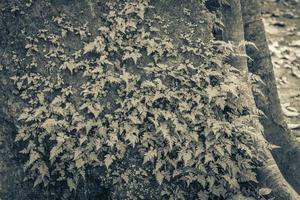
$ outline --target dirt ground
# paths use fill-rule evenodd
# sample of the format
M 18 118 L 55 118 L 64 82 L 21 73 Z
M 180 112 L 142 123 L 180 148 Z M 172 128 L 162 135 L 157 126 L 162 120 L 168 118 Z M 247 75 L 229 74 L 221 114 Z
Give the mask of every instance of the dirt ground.
M 263 2 L 263 13 L 266 30 L 273 61 L 274 69 L 282 107 L 287 123 L 293 134 L 295 134 L 300 142 L 300 0 L 267 0 Z

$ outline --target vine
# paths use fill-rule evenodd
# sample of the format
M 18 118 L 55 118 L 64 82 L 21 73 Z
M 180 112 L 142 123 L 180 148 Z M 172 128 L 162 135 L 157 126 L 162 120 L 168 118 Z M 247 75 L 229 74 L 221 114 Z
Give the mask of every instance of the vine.
M 187 3 L 187 7 L 182 9 L 182 18 L 185 29 L 174 31 L 178 24 L 168 20 L 168 14 L 159 16 L 155 3 L 148 1 L 133 0 L 131 1 L 109 1 L 104 3 L 103 23 L 100 27 L 96 36 L 89 32 L 88 23 L 78 27 L 67 21 L 67 15 L 54 16 L 53 20 L 60 31 L 52 34 L 49 30 L 40 30 L 37 38 L 27 37 L 26 51 L 27 58 L 31 60 L 22 74 L 17 74 L 11 77 L 27 105 L 19 115 L 19 129 L 16 141 L 27 145 L 21 152 L 29 157 L 24 166 L 35 187 L 46 187 L 64 184 L 68 186 L 71 194 L 65 194 L 65 198 L 72 194 L 81 182 L 85 182 L 87 172 L 91 169 L 101 169 L 101 184 L 112 189 L 114 198 L 133 199 L 145 198 L 156 199 L 223 199 L 254 197 L 259 198 L 255 169 L 261 163 L 255 153 L 254 140 L 245 130 L 251 130 L 254 115 L 243 103 L 241 85 L 238 71 L 224 62 L 230 53 L 227 46 L 211 41 L 202 41 L 198 34 L 199 27 L 208 26 L 212 23 L 204 18 L 198 21 L 192 20 L 196 15 L 212 17 L 205 8 L 202 2 Z M 74 34 L 82 40 L 75 52 L 69 53 L 62 42 L 70 34 Z M 203 13 L 195 13 L 198 8 Z M 195 5 L 197 9 L 190 9 Z

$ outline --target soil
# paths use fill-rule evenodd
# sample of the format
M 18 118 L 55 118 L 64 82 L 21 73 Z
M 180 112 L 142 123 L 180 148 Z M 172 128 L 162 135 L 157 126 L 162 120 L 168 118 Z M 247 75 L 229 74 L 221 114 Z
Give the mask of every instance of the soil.
M 279 94 L 284 115 L 289 127 L 294 135 L 297 136 L 297 139 L 300 143 L 300 0 L 268 0 L 263 2 L 263 13 L 264 21 L 273 63 Z

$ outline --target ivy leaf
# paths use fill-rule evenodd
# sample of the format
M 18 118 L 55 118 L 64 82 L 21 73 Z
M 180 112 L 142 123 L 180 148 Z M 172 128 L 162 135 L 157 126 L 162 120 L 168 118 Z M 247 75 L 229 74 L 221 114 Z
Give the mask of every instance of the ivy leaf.
M 19 116 L 18 120 L 23 120 L 27 119 L 29 115 L 27 113 L 23 113 Z
M 161 124 L 161 125 L 158 130 L 161 131 L 162 134 L 164 138 L 165 139 L 167 140 L 169 144 L 171 149 L 172 149 L 174 141 L 173 142 L 172 138 L 169 133 L 169 129 L 167 124 L 165 123 Z
M 186 151 L 188 152 L 183 153 L 182 158 L 184 162 L 184 165 L 187 166 L 187 165 L 192 158 L 192 156 L 191 151 Z
M 49 133 L 50 133 L 52 132 L 54 128 L 58 123 L 55 119 L 48 119 L 44 121 L 44 123 L 40 126 L 43 128 Z
M 95 152 L 91 152 L 90 156 L 89 154 L 89 159 L 91 162 L 94 161 L 98 163 L 99 161 L 97 157 L 97 154 Z
M 236 97 L 238 97 L 238 91 L 237 93 L 238 86 L 236 84 L 230 83 L 223 83 L 222 82 L 221 87 L 222 90 L 232 94 Z
M 76 168 L 79 169 L 85 165 L 85 161 L 81 158 L 80 158 L 76 160 L 75 163 Z
M 40 157 L 39 153 L 35 151 L 31 151 L 29 156 L 30 156 L 29 162 L 28 163 L 28 167 L 30 165 L 40 158 Z
M 128 184 L 129 180 L 129 178 L 127 174 L 121 174 L 121 178 Z
M 208 98 L 208 102 L 210 103 L 212 99 L 212 98 L 220 96 L 220 92 L 219 87 L 216 87 L 208 86 L 206 89 L 207 94 Z
M 146 80 L 142 82 L 144 83 L 141 84 L 141 88 L 152 88 L 150 87 L 154 88 L 157 86 L 151 81 Z
M 263 196 L 268 195 L 272 192 L 272 189 L 270 188 L 260 188 L 259 191 L 259 195 Z
M 258 183 L 256 176 L 256 175 L 257 174 L 252 171 L 248 170 L 246 171 L 245 171 L 242 173 L 241 174 L 240 180 L 243 182 L 254 181 L 252 182 Z
M 55 146 L 51 149 L 50 154 L 50 160 L 52 160 L 56 157 L 57 157 L 60 152 L 61 152 L 61 146 L 60 145 L 56 145 L 58 146 Z
M 167 64 L 157 63 L 159 64 L 155 64 L 160 68 L 163 69 L 167 69 L 169 66 Z
M 15 138 L 15 142 L 22 140 L 27 140 L 25 139 L 26 135 L 25 129 L 19 129 L 17 134 Z
M 68 69 L 72 75 L 74 71 L 74 70 L 80 66 L 73 61 L 66 61 L 68 62 L 64 62 L 62 66 L 61 65 L 60 69 Z
M 224 156 L 225 154 L 223 147 L 217 146 L 219 145 L 214 145 L 214 147 L 216 151 L 220 156 Z
M 144 158 L 143 164 L 144 164 L 149 161 L 153 159 L 157 156 L 157 150 L 155 149 L 150 148 L 152 149 L 150 150 L 149 151 L 145 153 Z
M 212 153 L 207 153 L 204 158 L 205 158 L 204 162 L 205 164 L 210 162 L 214 162 L 214 157 Z
M 144 20 L 145 8 L 143 5 L 141 6 L 140 7 L 140 8 L 137 13 L 138 16 L 143 20 Z
M 76 185 L 75 181 L 71 178 L 67 178 L 67 184 L 68 186 L 70 191 L 76 190 Z
M 159 46 L 155 41 L 154 39 L 146 39 L 148 40 L 144 40 L 143 45 L 144 46 L 146 47 L 147 55 L 148 56 L 157 51 L 159 47 Z
M 120 76 L 120 78 L 126 82 L 128 84 L 133 77 L 134 79 L 134 76 L 133 76 L 129 73 L 127 71 L 123 70 L 123 72 Z
M 220 106 L 218 107 L 222 109 L 220 110 L 224 110 L 226 102 L 226 101 L 225 97 L 220 97 L 216 99 L 215 102 L 217 106 Z
M 102 105 L 96 104 L 94 106 L 90 105 L 88 105 L 88 109 L 90 113 L 91 112 L 94 116 L 96 119 L 102 111 L 103 110 L 101 106 Z
M 98 36 L 97 36 L 95 40 L 93 42 L 89 43 L 84 46 L 84 50 L 83 54 L 85 54 L 91 52 L 95 50 L 96 52 L 100 53 L 104 50 L 105 46 L 103 39 L 104 40 L 102 37 Z
M 109 169 L 110 166 L 113 162 L 115 158 L 115 156 L 113 155 L 107 154 L 105 157 L 105 158 L 104 162 L 107 169 Z
M 119 32 L 125 33 L 127 23 L 126 25 L 126 23 L 124 19 L 120 17 L 118 17 L 115 19 L 116 25 L 116 30 L 121 31 Z
M 207 184 L 207 182 L 204 176 L 202 175 L 198 175 L 197 178 L 197 182 L 201 184 L 203 188 L 205 188 Z
M 190 134 L 191 138 L 197 142 L 199 141 L 199 136 L 197 132 L 191 132 Z
M 230 6 L 230 2 L 229 4 L 228 0 L 218 0 L 219 5 L 224 6 Z
M 124 60 L 132 59 L 133 60 L 136 65 L 138 60 L 142 55 L 142 54 L 138 52 L 133 52 L 129 53 L 127 51 L 123 57 L 123 61 Z
M 43 163 L 39 165 L 38 169 L 43 179 L 45 176 L 49 177 L 49 170 L 46 164 L 44 163 Z
M 226 175 L 223 175 L 224 180 L 225 179 L 232 189 L 237 189 L 239 188 L 239 184 L 235 177 L 230 176 L 229 174 L 224 174 Z
M 77 160 L 80 156 L 82 153 L 81 149 L 80 148 L 76 148 L 74 152 L 74 156 L 73 160 Z
M 41 184 L 43 180 L 41 176 L 38 176 L 34 182 L 33 188 L 34 187 L 35 187 L 40 184 Z
M 125 139 L 129 141 L 132 146 L 134 147 L 138 140 L 138 138 L 134 133 L 130 132 L 128 133 L 126 133 L 125 138 Z
M 64 133 L 58 133 L 58 135 L 56 139 L 59 145 L 60 144 L 61 144 L 65 142 L 65 138 L 63 134 Z
M 162 184 L 164 177 L 163 173 L 159 171 L 157 171 L 155 175 L 156 179 L 160 186 Z
M 87 136 L 83 135 L 85 136 L 81 136 L 79 139 L 79 144 L 82 145 L 86 140 L 87 142 Z

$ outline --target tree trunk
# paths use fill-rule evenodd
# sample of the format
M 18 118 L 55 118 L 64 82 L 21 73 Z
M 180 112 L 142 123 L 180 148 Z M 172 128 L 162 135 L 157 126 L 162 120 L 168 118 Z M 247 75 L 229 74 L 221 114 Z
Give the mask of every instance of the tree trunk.
M 247 68 L 247 60 L 245 56 L 247 54 L 243 45 L 239 45 L 244 41 L 244 33 L 243 22 L 241 12 L 241 5 L 239 0 L 229 0 L 230 3 L 222 6 L 222 10 L 224 27 L 224 32 L 223 36 L 225 41 L 231 43 L 239 48 L 235 48 L 235 52 L 233 53 L 236 55 L 231 56 L 230 61 L 231 65 L 239 69 L 245 73 L 248 71 Z
M 262 85 L 261 90 L 264 96 L 258 94 L 254 95 L 257 107 L 264 112 L 266 116 L 260 120 L 265 129 L 266 139 L 273 144 L 280 146 L 281 148 L 273 150 L 273 154 L 275 159 L 284 175 L 290 184 L 294 187 L 296 191 L 300 192 L 300 148 L 298 143 L 294 139 L 287 127 L 283 117 L 275 79 L 271 57 L 268 47 L 263 23 L 261 15 L 260 5 L 260 1 L 254 0 L 241 0 L 245 34 L 245 39 L 250 42 L 252 42 L 257 46 L 258 50 L 252 47 L 247 47 L 247 55 L 251 57 L 253 61 L 249 60 L 248 64 L 250 72 L 259 76 L 266 85 Z
M 240 0 L 230 0 L 228 5 L 223 5 L 222 9 L 224 28 L 224 40 L 238 46 L 234 54 L 230 60 L 230 64 L 236 68 L 241 70 L 244 76 L 243 78 L 245 82 L 248 82 L 248 67 L 247 62 L 246 51 L 244 45 L 240 45 L 245 41 L 244 36 L 244 31 L 241 6 Z M 293 188 L 289 184 L 285 179 L 279 169 L 269 149 L 265 149 L 264 138 L 261 132 L 258 125 L 260 121 L 257 121 L 253 123 L 256 125 L 257 134 L 259 139 L 258 142 L 261 149 L 260 152 L 262 154 L 266 161 L 264 164 L 265 166 L 259 170 L 259 181 L 264 185 L 268 187 L 272 188 L 273 192 L 278 199 L 295 199 L 295 200 L 300 198 Z M 248 103 L 250 108 L 256 108 L 256 107 L 251 87 L 245 87 L 243 89 L 247 95 Z M 264 50 L 268 51 L 268 48 Z

